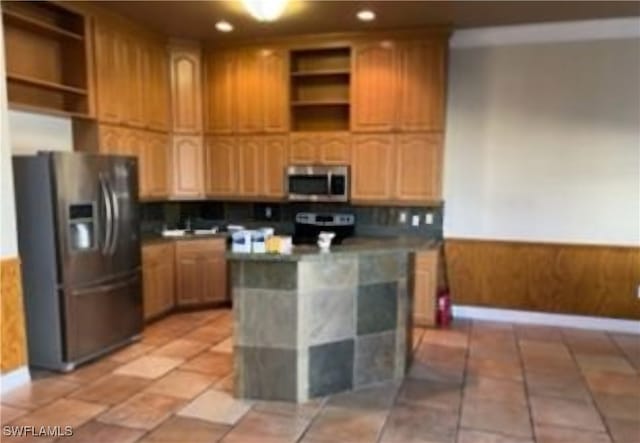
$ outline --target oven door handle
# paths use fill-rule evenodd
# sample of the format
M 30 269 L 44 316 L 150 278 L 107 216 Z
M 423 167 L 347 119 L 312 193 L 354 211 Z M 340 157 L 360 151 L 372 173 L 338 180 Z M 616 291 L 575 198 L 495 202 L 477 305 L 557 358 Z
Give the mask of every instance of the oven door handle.
M 332 196 L 332 173 L 329 169 L 327 176 L 327 194 L 328 198 L 331 198 Z

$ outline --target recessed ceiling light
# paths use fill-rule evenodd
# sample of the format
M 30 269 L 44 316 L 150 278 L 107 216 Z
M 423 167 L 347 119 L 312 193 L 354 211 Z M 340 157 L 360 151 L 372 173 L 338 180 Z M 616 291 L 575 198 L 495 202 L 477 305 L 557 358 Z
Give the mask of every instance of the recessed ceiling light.
M 230 32 L 234 29 L 233 25 L 226 21 L 220 21 L 215 24 L 216 29 L 221 32 Z
M 366 10 L 362 10 L 357 13 L 357 18 L 362 21 L 371 21 L 375 19 L 376 17 L 375 13 L 373 11 L 364 9 Z

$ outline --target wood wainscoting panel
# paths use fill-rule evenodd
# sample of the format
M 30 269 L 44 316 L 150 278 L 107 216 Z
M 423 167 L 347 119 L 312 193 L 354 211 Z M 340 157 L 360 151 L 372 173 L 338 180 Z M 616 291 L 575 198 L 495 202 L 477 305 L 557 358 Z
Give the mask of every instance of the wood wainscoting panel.
M 26 341 L 24 308 L 22 296 L 22 286 L 20 266 L 20 260 L 16 258 L 0 259 L 0 294 L 1 306 L 0 317 L 1 341 L 0 364 L 1 372 L 5 373 L 25 365 L 27 361 Z
M 637 296 L 637 288 L 640 283 L 640 248 L 612 246 L 556 244 L 485 240 L 446 239 L 445 246 L 448 275 L 454 304 L 477 306 L 628 319 L 640 319 L 640 300 Z

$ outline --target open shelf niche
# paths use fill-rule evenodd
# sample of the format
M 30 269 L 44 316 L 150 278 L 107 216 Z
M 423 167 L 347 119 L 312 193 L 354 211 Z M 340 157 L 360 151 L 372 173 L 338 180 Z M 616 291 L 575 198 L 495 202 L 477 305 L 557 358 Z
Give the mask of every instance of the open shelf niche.
M 350 107 L 350 78 L 351 52 L 349 47 L 332 47 L 330 48 L 294 50 L 291 53 L 291 119 L 293 131 L 340 131 L 349 129 Z

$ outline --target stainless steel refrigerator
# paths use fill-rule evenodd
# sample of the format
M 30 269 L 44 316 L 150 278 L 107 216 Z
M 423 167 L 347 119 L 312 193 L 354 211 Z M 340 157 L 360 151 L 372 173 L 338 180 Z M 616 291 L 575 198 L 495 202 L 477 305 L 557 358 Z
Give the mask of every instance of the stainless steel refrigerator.
M 139 337 L 143 326 L 137 163 L 136 158 L 84 153 L 39 152 L 36 156 L 13 156 L 19 252 L 22 263 L 24 300 L 26 313 L 29 362 L 31 366 L 63 371 L 71 370 L 80 363 L 90 360 Z

